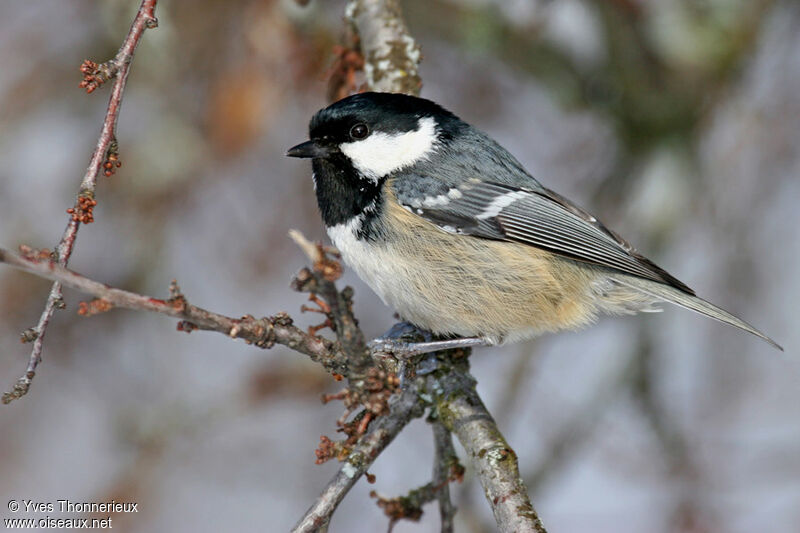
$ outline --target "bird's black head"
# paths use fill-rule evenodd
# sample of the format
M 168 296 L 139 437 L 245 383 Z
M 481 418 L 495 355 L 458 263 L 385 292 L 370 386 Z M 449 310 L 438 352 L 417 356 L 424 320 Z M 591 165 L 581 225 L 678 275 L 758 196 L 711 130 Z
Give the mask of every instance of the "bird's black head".
M 310 140 L 291 148 L 286 154 L 292 157 L 312 158 L 318 203 L 326 225 L 331 226 L 346 222 L 368 210 L 377 208 L 382 184 L 391 174 L 427 158 L 449 141 L 463 124 L 456 116 L 429 100 L 401 94 L 371 92 L 358 94 L 345 98 L 316 113 L 309 124 Z

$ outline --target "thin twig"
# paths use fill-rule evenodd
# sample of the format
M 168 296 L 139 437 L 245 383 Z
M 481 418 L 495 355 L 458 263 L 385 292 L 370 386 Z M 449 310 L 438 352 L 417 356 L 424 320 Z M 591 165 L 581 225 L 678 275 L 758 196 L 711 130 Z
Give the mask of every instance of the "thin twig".
M 433 484 L 436 489 L 436 497 L 438 501 L 441 523 L 441 533 L 452 533 L 454 526 L 453 522 L 456 509 L 453 505 L 450 496 L 449 484 L 451 477 L 451 469 L 458 465 L 450 431 L 439 421 L 431 422 L 434 438 L 435 450 L 434 455 Z
M 260 319 L 248 316 L 238 319 L 229 317 L 189 304 L 173 284 L 172 298 L 166 300 L 146 296 L 112 287 L 85 277 L 49 260 L 40 258 L 33 254 L 29 256 L 22 256 L 0 248 L 0 262 L 94 296 L 112 307 L 154 312 L 188 321 L 179 325 L 181 329 L 188 332 L 197 329 L 220 332 L 233 338 L 240 338 L 259 347 L 269 348 L 276 344 L 281 344 L 307 355 L 314 361 L 320 363 L 331 372 L 346 375 L 348 370 L 346 357 L 337 344 L 324 338 L 312 336 L 293 325 L 290 317 L 284 313 Z
M 382 496 L 375 491 L 371 491 L 370 496 L 376 498 L 378 506 L 382 508 L 385 514 L 390 520 L 388 532 L 391 532 L 396 524 L 402 520 L 419 521 L 423 515 L 423 507 L 428 503 L 438 499 L 441 519 L 441 531 L 445 533 L 451 533 L 453 529 L 453 518 L 455 511 L 449 496 L 449 482 L 454 481 L 463 481 L 464 467 L 459 463 L 452 444 L 452 438 L 450 433 L 433 415 L 428 420 L 433 429 L 435 444 L 434 463 L 432 481 L 410 491 L 405 495 L 393 497 Z
M 411 383 L 400 395 L 395 397 L 391 403 L 390 414 L 378 419 L 373 430 L 360 441 L 316 500 L 293 529 L 293 533 L 300 533 L 324 531 L 338 505 L 356 482 L 363 476 L 379 455 L 411 420 L 423 414 L 423 409 L 419 400 L 419 389 L 417 383 Z
M 321 296 L 328 306 L 327 313 L 343 352 L 347 353 L 352 370 L 356 373 L 364 373 L 373 362 L 366 341 L 352 310 L 352 290 L 349 286 L 340 292 L 334 282 L 342 273 L 341 263 L 329 258 L 328 254 L 332 253 L 339 254 L 335 250 L 327 249 L 323 245 L 309 242 L 299 231 L 291 230 L 289 235 L 313 263 L 312 271 L 304 267 L 295 275 L 291 285 L 295 290 Z
M 97 179 L 111 152 L 116 160 L 115 136 L 117 121 L 131 62 L 136 48 L 145 30 L 158 26 L 154 11 L 158 0 L 142 0 L 141 4 L 127 36 L 114 59 L 109 62 L 109 74 L 115 77 L 107 110 L 99 138 L 85 174 L 81 182 L 77 205 L 94 200 Z M 52 286 L 44 309 L 34 330 L 35 337 L 25 375 L 19 378 L 12 390 L 3 394 L 2 403 L 6 404 L 25 395 L 28 391 L 42 357 L 43 343 L 48 325 L 55 310 L 63 307 L 61 283 L 55 282 Z M 72 252 L 81 222 L 91 222 L 92 218 L 90 213 L 87 219 L 72 215 L 56 249 L 56 259 L 61 266 L 67 265 Z

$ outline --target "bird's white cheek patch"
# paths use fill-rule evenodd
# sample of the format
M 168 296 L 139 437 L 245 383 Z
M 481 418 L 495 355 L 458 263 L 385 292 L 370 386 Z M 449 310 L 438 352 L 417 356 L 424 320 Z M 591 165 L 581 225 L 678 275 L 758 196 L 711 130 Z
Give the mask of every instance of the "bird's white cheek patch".
M 409 166 L 428 157 L 435 150 L 437 140 L 435 119 L 429 117 L 419 119 L 417 130 L 404 133 L 390 134 L 378 132 L 373 133 L 365 139 L 348 143 L 341 144 L 340 149 L 351 161 L 354 167 L 367 177 L 376 181 L 385 176 L 404 167 Z

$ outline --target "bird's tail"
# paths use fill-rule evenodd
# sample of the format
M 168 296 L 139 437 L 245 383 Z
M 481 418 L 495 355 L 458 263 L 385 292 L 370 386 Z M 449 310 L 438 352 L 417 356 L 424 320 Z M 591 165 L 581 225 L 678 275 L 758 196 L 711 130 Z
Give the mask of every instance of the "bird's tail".
M 769 337 L 751 325 L 735 316 L 703 299 L 686 293 L 676 288 L 663 284 L 632 276 L 614 276 L 615 280 L 619 283 L 632 288 L 659 300 L 669 302 L 746 331 L 762 339 L 778 350 L 783 351 L 782 347 Z

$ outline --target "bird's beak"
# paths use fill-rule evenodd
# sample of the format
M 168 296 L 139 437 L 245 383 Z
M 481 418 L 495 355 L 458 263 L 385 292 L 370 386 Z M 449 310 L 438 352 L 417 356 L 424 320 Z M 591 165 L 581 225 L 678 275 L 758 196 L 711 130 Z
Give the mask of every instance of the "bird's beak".
M 323 158 L 329 156 L 329 149 L 318 144 L 314 141 L 306 141 L 291 148 L 287 151 L 286 155 L 290 157 L 305 158 Z

